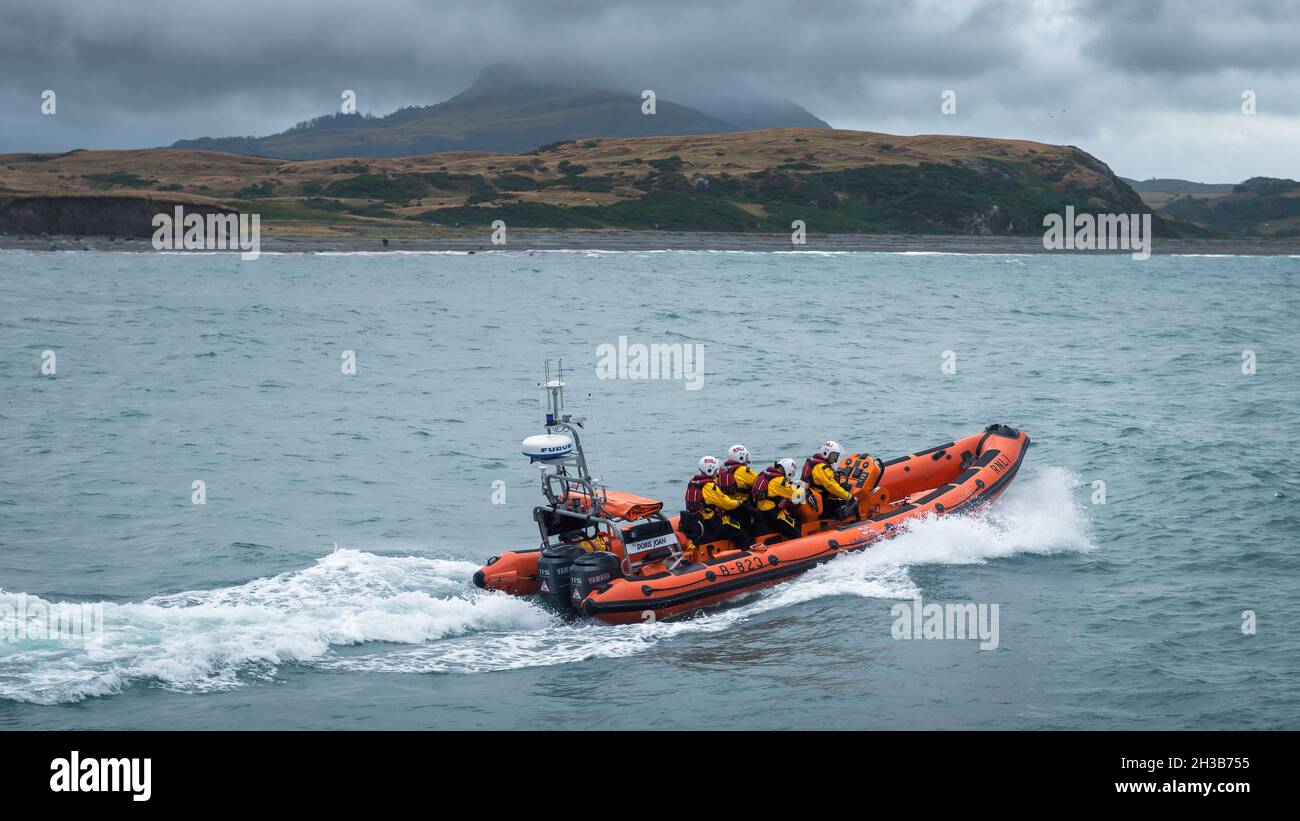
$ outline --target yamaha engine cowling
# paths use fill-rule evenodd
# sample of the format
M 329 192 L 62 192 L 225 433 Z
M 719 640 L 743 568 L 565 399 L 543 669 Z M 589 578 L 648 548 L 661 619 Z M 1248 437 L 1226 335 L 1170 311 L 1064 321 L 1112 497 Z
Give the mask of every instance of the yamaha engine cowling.
M 559 611 L 567 611 L 570 607 L 570 568 L 576 558 L 585 554 L 579 545 L 562 544 L 544 548 L 538 562 L 537 573 L 539 592 L 545 602 Z
M 607 551 L 596 551 L 578 556 L 571 566 L 569 584 L 571 605 L 577 608 L 590 592 L 607 587 L 612 580 L 623 577 L 620 556 Z

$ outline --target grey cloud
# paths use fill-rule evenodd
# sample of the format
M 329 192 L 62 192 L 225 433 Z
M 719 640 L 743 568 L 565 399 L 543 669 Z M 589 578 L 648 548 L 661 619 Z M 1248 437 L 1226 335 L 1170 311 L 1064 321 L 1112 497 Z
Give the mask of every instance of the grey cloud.
M 1274 141 L 1260 146 L 1250 163 L 1272 162 L 1271 174 L 1297 176 L 1300 170 L 1281 150 L 1281 136 L 1300 119 L 1298 1 L 1246 4 L 1001 0 L 986 2 L 776 2 L 772 0 L 563 0 L 541 3 L 524 0 L 348 0 L 293 4 L 231 0 L 221 4 L 147 0 L 8 0 L 0 40 L 0 151 L 163 145 L 181 138 L 271 133 L 337 107 L 341 89 L 355 89 L 363 110 L 386 114 L 399 106 L 438 102 L 464 89 L 488 63 L 513 62 L 625 89 L 654 88 L 663 98 L 697 102 L 716 97 L 767 96 L 791 98 L 834 125 L 922 133 L 975 133 L 1073 143 L 1118 146 L 1119 156 L 1102 157 L 1123 173 L 1146 174 L 1145 168 L 1125 168 L 1125 142 L 1113 136 L 1137 128 L 1135 112 L 1164 108 L 1180 116 L 1211 118 L 1233 111 L 1241 88 L 1257 89 Z M 1189 167 L 1149 171 L 1199 177 L 1257 171 L 1245 161 L 1204 168 L 1205 150 L 1181 149 L 1153 116 L 1132 141 L 1171 140 L 1164 155 Z M 959 117 L 938 115 L 938 94 L 947 87 L 959 91 Z M 38 96 L 45 87 L 59 91 L 58 116 L 41 117 Z
M 1229 3 L 1201 0 L 1135 2 L 1120 0 L 1090 0 L 1080 14 L 1094 30 L 1084 47 L 1085 54 L 1118 71 L 1203 75 L 1227 69 L 1245 69 L 1257 71 L 1295 71 L 1300 65 L 1300 3 L 1293 0 L 1269 0 L 1265 2 Z

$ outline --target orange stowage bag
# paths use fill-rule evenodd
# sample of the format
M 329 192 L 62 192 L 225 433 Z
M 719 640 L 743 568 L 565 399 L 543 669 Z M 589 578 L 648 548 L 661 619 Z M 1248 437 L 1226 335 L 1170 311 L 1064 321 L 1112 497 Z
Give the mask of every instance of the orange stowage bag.
M 631 521 L 643 518 L 661 510 L 664 504 L 660 501 L 651 499 L 620 491 L 607 491 L 605 506 L 611 516 Z M 569 503 L 578 505 L 577 509 L 589 510 L 588 496 L 584 493 L 570 493 Z

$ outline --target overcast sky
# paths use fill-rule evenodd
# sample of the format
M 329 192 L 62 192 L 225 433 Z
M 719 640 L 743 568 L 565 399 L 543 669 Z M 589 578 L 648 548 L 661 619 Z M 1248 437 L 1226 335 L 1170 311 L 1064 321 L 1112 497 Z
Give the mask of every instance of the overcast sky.
M 384 114 L 402 105 L 434 103 L 460 92 L 487 63 L 510 62 L 580 73 L 590 84 L 637 90 L 653 88 L 662 99 L 757 95 L 790 98 L 837 127 L 903 134 L 972 134 L 1078 145 L 1122 175 L 1233 182 L 1255 175 L 1300 178 L 1300 0 L 1153 2 L 1149 0 L 1016 0 L 981 2 L 702 0 L 316 0 L 225 0 L 217 4 L 172 0 L 4 0 L 0 17 L 0 152 L 156 146 L 199 136 L 265 135 L 338 108 L 341 89 L 356 90 L 360 110 Z M 957 114 L 942 115 L 939 98 L 946 88 L 956 92 Z M 57 114 L 40 114 L 44 89 L 57 92 Z M 1257 114 L 1242 114 L 1242 93 L 1255 91 Z

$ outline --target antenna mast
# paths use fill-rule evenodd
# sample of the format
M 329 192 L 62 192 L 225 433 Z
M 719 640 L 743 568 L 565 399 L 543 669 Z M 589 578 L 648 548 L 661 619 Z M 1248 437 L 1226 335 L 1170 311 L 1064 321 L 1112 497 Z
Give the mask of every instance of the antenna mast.
M 565 458 L 553 461 L 559 473 L 568 475 L 568 468 L 572 468 L 578 479 L 588 482 L 592 481 L 585 457 L 578 428 L 581 428 L 585 419 L 572 416 L 564 411 L 564 388 L 562 359 L 557 360 L 556 377 L 552 378 L 550 360 L 546 358 L 544 368 L 544 382 L 542 386 L 547 395 L 547 404 L 545 414 L 545 425 L 547 433 L 567 435 L 573 441 L 573 452 Z

